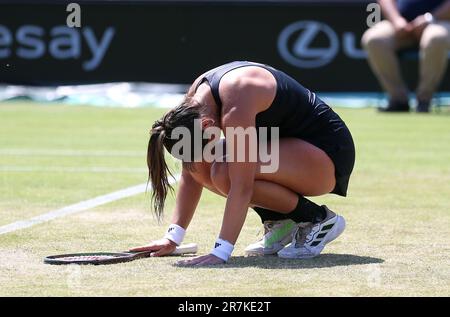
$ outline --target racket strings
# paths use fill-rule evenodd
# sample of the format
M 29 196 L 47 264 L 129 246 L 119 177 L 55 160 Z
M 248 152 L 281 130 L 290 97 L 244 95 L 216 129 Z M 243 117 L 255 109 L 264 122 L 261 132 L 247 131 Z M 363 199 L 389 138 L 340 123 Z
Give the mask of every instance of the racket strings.
M 97 261 L 113 259 L 120 257 L 121 256 L 107 255 L 99 255 L 95 256 L 91 255 L 84 255 L 80 256 L 76 256 L 64 257 L 58 258 L 58 260 L 63 261 Z

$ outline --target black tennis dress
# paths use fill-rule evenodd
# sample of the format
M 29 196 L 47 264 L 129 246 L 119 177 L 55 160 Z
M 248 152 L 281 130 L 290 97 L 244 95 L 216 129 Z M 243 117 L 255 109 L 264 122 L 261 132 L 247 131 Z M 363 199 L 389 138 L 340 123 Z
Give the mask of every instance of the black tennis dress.
M 295 137 L 311 143 L 326 152 L 335 165 L 336 186 L 331 192 L 346 197 L 349 180 L 355 161 L 355 149 L 351 133 L 342 119 L 326 104 L 311 91 L 283 72 L 267 65 L 244 61 L 237 61 L 222 65 L 207 72 L 199 82 L 196 88 L 202 83 L 208 82 L 217 105 L 221 108 L 222 104 L 219 94 L 219 84 L 222 77 L 230 71 L 240 67 L 253 66 L 261 67 L 272 73 L 277 83 L 277 91 L 273 102 L 269 108 L 256 115 L 256 127 L 268 127 L 279 127 L 280 138 L 287 137 Z

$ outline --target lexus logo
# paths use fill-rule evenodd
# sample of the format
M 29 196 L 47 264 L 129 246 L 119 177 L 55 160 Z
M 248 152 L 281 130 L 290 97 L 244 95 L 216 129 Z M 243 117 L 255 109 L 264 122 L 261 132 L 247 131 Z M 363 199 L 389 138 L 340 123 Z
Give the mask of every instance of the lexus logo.
M 317 68 L 325 65 L 331 62 L 335 57 L 339 50 L 339 40 L 337 34 L 326 24 L 316 21 L 306 20 L 304 21 L 298 21 L 291 24 L 284 28 L 280 34 L 278 40 L 278 51 L 285 61 L 294 66 L 301 68 Z M 325 40 L 325 45 L 318 46 L 317 40 Z

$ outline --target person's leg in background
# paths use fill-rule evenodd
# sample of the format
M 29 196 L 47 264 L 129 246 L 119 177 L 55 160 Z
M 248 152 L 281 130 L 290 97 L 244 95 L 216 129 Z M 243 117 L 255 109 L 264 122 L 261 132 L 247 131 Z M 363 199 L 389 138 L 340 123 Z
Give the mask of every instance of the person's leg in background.
M 397 50 L 414 44 L 414 38 L 399 38 L 396 34 L 395 30 L 391 22 L 385 20 L 378 23 L 366 31 L 362 38 L 362 44 L 368 54 L 368 61 L 373 71 L 384 90 L 388 93 L 390 101 L 387 111 L 409 111 L 408 98 L 408 88 L 402 77 L 398 58 L 396 54 Z
M 448 55 L 450 48 L 450 22 L 437 22 L 432 24 L 431 24 L 424 29 L 420 42 L 420 59 L 419 84 L 416 92 L 418 104 L 417 111 L 420 112 L 428 112 L 429 110 L 430 102 L 442 79 L 447 67 L 448 61 Z

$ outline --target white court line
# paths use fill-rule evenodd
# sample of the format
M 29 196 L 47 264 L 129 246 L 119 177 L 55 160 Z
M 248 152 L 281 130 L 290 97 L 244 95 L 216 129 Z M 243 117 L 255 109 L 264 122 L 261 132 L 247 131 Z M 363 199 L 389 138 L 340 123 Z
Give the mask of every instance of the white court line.
M 104 195 L 100 196 L 58 209 L 26 220 L 19 221 L 6 225 L 0 227 L 0 235 L 26 228 L 39 224 L 80 212 L 102 205 L 125 198 L 140 194 L 145 192 L 147 185 L 146 183 L 130 187 Z M 176 184 L 182 175 L 178 174 L 170 179 L 170 184 Z
M 57 156 L 80 157 L 145 157 L 146 153 L 139 151 L 113 151 L 91 150 L 75 150 L 53 149 L 6 149 L 2 148 L 4 149 L 0 149 L 0 155 L 7 156 Z
M 42 172 L 46 173 L 50 172 L 59 173 L 144 173 L 148 171 L 146 168 L 131 168 L 125 167 L 121 168 L 107 167 L 74 167 L 54 166 L 50 167 L 44 166 L 0 166 L 0 172 Z

